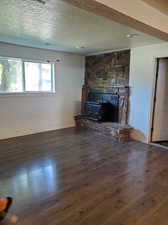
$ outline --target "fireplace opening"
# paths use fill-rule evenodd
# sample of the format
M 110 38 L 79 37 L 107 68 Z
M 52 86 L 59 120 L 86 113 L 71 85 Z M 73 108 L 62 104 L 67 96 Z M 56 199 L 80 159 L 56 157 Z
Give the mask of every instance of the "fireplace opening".
M 93 120 L 101 122 L 119 122 L 119 96 L 118 94 L 108 93 L 100 93 L 90 92 L 88 95 L 88 101 L 85 102 L 85 115 L 87 119 Z

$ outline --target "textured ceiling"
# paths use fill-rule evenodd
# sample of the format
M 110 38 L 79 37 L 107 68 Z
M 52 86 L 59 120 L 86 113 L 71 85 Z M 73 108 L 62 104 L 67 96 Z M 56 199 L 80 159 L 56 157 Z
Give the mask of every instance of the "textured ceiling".
M 34 0 L 0 0 L 0 41 L 5 42 L 30 46 L 51 49 L 85 54 L 109 50 L 123 49 L 133 47 L 148 45 L 163 42 L 160 40 L 134 30 L 126 26 L 121 25 L 102 17 L 97 16 L 93 14 L 80 9 L 59 0 L 46 0 L 46 4 L 42 4 Z M 126 34 L 135 33 L 140 35 L 132 39 L 126 38 Z M 86 48 L 76 48 L 79 46 L 83 46 Z

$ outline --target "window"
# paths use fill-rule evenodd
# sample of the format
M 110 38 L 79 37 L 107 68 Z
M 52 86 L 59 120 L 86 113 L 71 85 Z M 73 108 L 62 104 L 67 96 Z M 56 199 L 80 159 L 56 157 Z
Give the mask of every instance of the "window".
M 23 90 L 23 84 L 22 69 L 22 65 L 21 60 L 17 60 L 5 58 L 0 58 L 0 92 L 22 92 Z
M 5 58 L 0 57 L 0 93 L 6 93 L 39 92 L 55 92 L 54 77 L 54 64 L 50 63 L 44 63 L 25 61 L 21 59 L 17 59 Z

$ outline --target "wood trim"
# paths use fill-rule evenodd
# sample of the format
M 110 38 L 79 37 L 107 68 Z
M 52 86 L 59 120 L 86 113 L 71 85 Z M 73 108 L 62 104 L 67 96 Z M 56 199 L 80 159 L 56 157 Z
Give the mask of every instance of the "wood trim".
M 102 16 L 119 23 L 125 25 L 126 25 L 132 28 L 153 36 L 162 40 L 167 41 L 168 41 L 168 33 L 160 31 L 159 29 L 153 27 L 143 23 L 118 11 L 112 8 L 105 6 L 105 5 L 94 0 L 61 0 L 75 6 L 93 13 L 97 15 Z
M 156 106 L 155 108 L 156 104 L 156 96 L 157 88 L 158 78 L 159 66 L 159 62 L 160 58 L 157 58 L 157 63 L 156 72 L 156 76 L 154 90 L 153 104 L 152 117 L 151 127 L 150 134 L 150 142 L 152 142 L 153 134 L 154 119 L 155 110 Z
M 149 5 L 155 8 L 165 14 L 168 15 L 168 4 L 167 0 L 141 0 L 143 1 Z

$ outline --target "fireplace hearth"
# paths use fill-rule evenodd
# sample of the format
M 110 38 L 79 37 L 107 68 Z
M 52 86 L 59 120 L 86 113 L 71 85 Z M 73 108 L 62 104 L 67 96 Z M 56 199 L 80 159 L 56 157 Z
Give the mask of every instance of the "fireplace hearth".
M 86 128 L 96 132 L 102 133 L 100 134 L 105 135 L 109 135 L 116 140 L 123 141 L 130 141 L 130 132 L 132 128 L 127 124 L 128 113 L 129 91 L 129 87 L 122 86 L 118 87 L 112 87 L 106 88 L 106 92 L 100 88 L 95 89 L 91 89 L 87 86 L 83 86 L 82 99 L 82 111 L 81 115 L 75 116 L 76 128 Z

